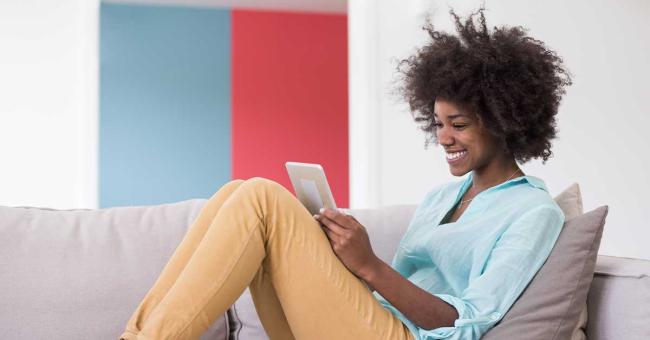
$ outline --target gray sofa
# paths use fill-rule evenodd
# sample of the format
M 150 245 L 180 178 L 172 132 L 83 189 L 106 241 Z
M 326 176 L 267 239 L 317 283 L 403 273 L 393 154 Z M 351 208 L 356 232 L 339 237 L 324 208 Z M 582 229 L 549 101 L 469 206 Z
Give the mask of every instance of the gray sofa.
M 0 207 L 0 339 L 117 339 L 129 317 L 158 275 L 205 202 L 200 198 L 170 204 L 90 210 L 58 210 L 28 207 Z M 588 297 L 588 315 L 587 334 L 589 339 L 650 339 L 650 261 L 599 256 L 594 277 Z M 379 209 L 345 210 L 355 216 L 367 227 L 375 253 L 389 264 L 416 205 L 395 205 Z M 256 315 L 250 294 L 247 289 L 231 308 L 214 323 L 201 339 L 239 339 L 248 340 L 267 339 Z

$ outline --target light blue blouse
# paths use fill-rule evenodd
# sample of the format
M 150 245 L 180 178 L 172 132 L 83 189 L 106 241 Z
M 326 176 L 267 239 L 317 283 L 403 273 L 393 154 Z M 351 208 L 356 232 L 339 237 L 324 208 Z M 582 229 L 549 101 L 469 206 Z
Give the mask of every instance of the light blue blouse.
M 458 220 L 451 223 L 440 224 L 444 216 L 456 205 L 471 183 L 473 171 L 464 179 L 437 186 L 427 193 L 415 212 L 394 256 L 391 266 L 403 276 L 421 288 L 447 302 L 457 310 L 459 317 L 452 326 L 429 329 L 420 328 L 408 319 L 377 292 L 373 293 L 382 305 L 398 317 L 409 329 L 417 340 L 442 339 L 478 339 L 502 318 L 546 260 L 563 226 L 565 216 L 548 192 L 544 182 L 539 178 L 532 176 L 521 176 L 487 189 L 475 196 Z

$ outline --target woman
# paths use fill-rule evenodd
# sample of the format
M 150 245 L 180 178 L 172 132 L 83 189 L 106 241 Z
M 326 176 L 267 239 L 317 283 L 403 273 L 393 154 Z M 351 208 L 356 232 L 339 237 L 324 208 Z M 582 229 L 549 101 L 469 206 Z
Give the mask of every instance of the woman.
M 477 339 L 502 318 L 547 258 L 563 224 L 565 217 L 548 193 L 542 179 L 524 174 L 517 164 L 539 157 L 545 162 L 550 156 L 551 141 L 555 136 L 555 117 L 564 87 L 570 84 L 568 73 L 562 68 L 562 60 L 540 42 L 527 36 L 521 27 L 487 29 L 482 9 L 463 22 L 452 11 L 459 37 L 436 31 L 429 23 L 425 28 L 433 40 L 399 66 L 404 78 L 403 92 L 418 122 L 426 122 L 422 128 L 431 134 L 433 140 L 444 147 L 452 175 L 469 175 L 463 180 L 441 185 L 428 192 L 416 211 L 390 267 L 373 253 L 365 228 L 352 217 L 329 209 L 313 216 L 281 185 L 263 178 L 230 181 L 209 199 L 164 269 L 127 324 L 122 339 L 196 339 L 249 287 L 262 323 L 270 339 Z

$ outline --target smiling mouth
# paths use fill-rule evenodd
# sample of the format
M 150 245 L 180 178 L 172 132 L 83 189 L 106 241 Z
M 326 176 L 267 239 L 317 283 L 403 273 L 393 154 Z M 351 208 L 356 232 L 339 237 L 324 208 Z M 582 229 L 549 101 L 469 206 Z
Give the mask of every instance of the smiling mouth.
M 450 153 L 446 153 L 446 158 L 448 162 L 448 163 L 453 164 L 458 162 L 463 159 L 464 159 L 467 154 L 467 152 L 466 150 L 462 150 L 464 151 Z

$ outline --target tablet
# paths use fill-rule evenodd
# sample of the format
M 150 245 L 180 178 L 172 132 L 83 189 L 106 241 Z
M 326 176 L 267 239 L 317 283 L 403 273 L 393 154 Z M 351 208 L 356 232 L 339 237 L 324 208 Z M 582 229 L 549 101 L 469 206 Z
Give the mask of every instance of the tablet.
M 323 169 L 321 165 L 317 164 L 293 162 L 286 162 L 286 168 L 298 200 L 303 204 L 312 215 L 319 214 L 319 210 L 324 207 L 335 210 L 337 209 Z

